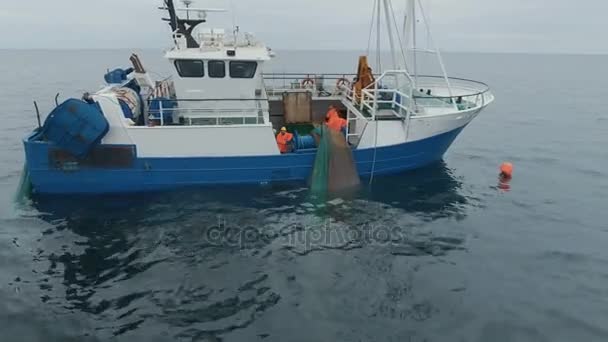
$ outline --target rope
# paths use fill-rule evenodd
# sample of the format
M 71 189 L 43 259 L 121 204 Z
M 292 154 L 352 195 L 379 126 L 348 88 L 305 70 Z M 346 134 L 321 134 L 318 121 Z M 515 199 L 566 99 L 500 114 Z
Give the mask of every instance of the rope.
M 378 135 L 378 129 L 379 121 L 375 120 L 375 143 L 373 156 L 371 173 L 370 178 L 369 185 L 371 186 L 373 182 L 374 178 L 375 169 L 377 157 L 377 153 Z
M 427 31 L 430 43 L 435 51 L 447 86 L 450 97 L 453 97 L 452 89 L 444 62 L 440 51 L 435 44 L 434 40 L 429 23 L 422 4 L 421 0 L 418 0 L 418 2 L 425 27 Z
M 404 48 L 404 44 L 401 37 L 401 34 L 399 34 L 399 29 L 398 27 L 394 9 L 392 3 L 392 1 L 389 1 L 390 11 L 391 9 L 394 24 L 397 35 L 397 36 L 399 43 L 400 50 L 403 60 L 404 66 L 406 70 L 409 70 L 407 63 L 407 59 L 406 54 Z
M 372 185 L 374 177 L 377 154 L 378 132 L 378 121 L 376 117 L 378 106 L 377 101 L 379 84 L 377 79 L 375 87 L 376 91 L 375 95 L 376 97 L 374 106 L 374 110 L 375 134 L 375 142 L 370 180 L 370 185 Z M 381 16 L 381 5 L 379 0 L 377 2 L 377 16 L 378 14 L 377 23 L 377 70 L 380 74 L 382 69 L 381 64 L 381 28 L 380 24 Z
M 371 18 L 372 17 L 370 25 L 369 35 L 368 40 L 367 53 L 365 53 L 369 56 L 371 48 L 371 43 L 372 39 L 373 29 L 375 21 L 375 18 L 376 4 L 378 0 L 374 0 L 372 14 Z
M 378 16 L 376 24 L 377 26 L 377 52 L 376 50 L 377 56 L 377 62 L 376 69 L 378 73 L 381 73 L 382 68 L 381 63 L 381 22 L 380 24 L 381 18 L 381 5 L 380 0 L 378 0 L 377 5 L 377 14 Z

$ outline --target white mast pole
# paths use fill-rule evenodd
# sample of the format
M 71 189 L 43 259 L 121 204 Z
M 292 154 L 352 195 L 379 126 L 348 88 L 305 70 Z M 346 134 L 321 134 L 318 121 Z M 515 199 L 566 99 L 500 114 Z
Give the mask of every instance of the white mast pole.
M 366 53 L 368 57 L 370 56 L 372 39 L 373 35 L 373 31 L 376 17 L 375 12 L 376 12 L 377 4 L 376 4 L 378 0 L 374 0 L 374 2 L 372 8 L 372 12 L 369 35 L 368 40 L 368 44 Z
M 377 3 L 377 56 L 377 66 L 376 64 L 377 73 L 381 73 L 381 1 L 379 0 Z
M 403 65 L 398 68 L 407 71 L 409 76 L 409 71 L 406 52 L 406 47 L 404 44 L 405 37 L 400 34 L 400 29 L 395 15 L 395 11 L 392 5 L 392 0 L 389 0 L 388 4 L 390 8 L 390 13 L 392 17 L 392 24 L 394 24 L 394 28 L 397 39 L 398 48 L 401 54 L 402 60 L 400 58 L 400 62 L 403 62 Z
M 409 12 L 410 0 L 406 0 L 406 4 L 404 17 L 402 31 L 403 42 L 406 48 L 406 50 L 409 43 Z
M 397 57 L 394 42 L 390 14 L 388 2 L 389 0 L 383 0 L 384 4 L 385 18 L 386 22 L 389 41 L 391 53 L 392 60 L 393 64 L 392 69 L 397 71 L 398 67 L 397 62 Z
M 439 63 L 447 86 L 450 97 L 453 97 L 452 89 L 444 62 L 441 53 L 435 44 L 434 41 L 430 26 L 429 25 L 427 17 L 422 6 L 421 0 L 418 0 L 421 8 L 421 13 L 429 36 L 430 42 L 434 51 L 435 51 L 438 58 Z
M 416 26 L 416 5 L 414 0 L 410 0 L 411 6 L 410 11 L 411 9 L 410 18 L 411 16 L 412 34 L 412 42 L 413 46 L 412 50 L 413 64 L 413 68 L 415 84 L 417 85 L 417 78 L 418 74 L 417 69 L 417 42 L 416 35 L 417 37 Z
M 427 11 L 428 16 L 424 15 L 424 19 L 428 26 L 428 27 L 432 27 L 431 18 L 432 17 L 431 10 L 431 6 L 432 2 L 431 1 L 427 1 Z M 427 50 L 432 50 L 432 47 L 430 42 L 432 38 L 430 30 L 427 30 L 427 43 L 426 41 L 427 46 Z M 421 5 L 421 11 L 423 11 L 422 4 Z
M 405 63 L 410 65 L 413 69 L 409 70 L 411 75 L 414 76 L 414 82 L 413 87 L 416 87 L 417 79 L 417 75 L 416 54 L 415 49 L 416 49 L 415 12 L 415 4 L 414 0 L 406 0 L 406 7 L 403 25 L 403 36 L 405 49 L 405 53 L 410 60 Z

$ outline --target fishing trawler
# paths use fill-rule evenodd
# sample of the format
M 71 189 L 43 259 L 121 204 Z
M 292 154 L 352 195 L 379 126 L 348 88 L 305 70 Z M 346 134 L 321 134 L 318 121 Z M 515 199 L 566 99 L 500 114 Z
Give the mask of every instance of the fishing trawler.
M 105 76 L 106 85 L 101 90 L 58 104 L 42 123 L 38 112 L 38 127 L 24 139 L 26 166 L 34 193 L 44 194 L 86 193 L 91 194 L 143 192 L 212 184 L 262 184 L 287 181 L 305 181 L 310 177 L 318 146 L 310 131 L 324 121 L 328 105 L 337 106 L 347 123 L 343 136 L 352 153 L 355 168 L 360 176 L 366 178 L 401 172 L 439 161 L 458 135 L 494 98 L 487 85 L 480 82 L 448 77 L 439 51 L 434 47 L 421 50 L 416 44 L 422 22 L 429 38 L 428 19 L 419 1 L 409 0 L 402 25 L 397 23 L 391 0 L 375 0 L 371 33 L 375 26 L 378 56 L 383 42 L 389 42 L 392 61 L 385 70 L 378 64 L 372 72 L 366 56 L 361 56 L 356 74 L 264 74 L 264 65 L 274 58 L 274 52 L 250 34 L 203 27 L 208 15 L 223 10 L 192 7 L 191 1 L 185 1 L 185 8 L 176 7 L 173 0 L 165 0 L 161 9 L 167 11 L 173 44 L 164 56 L 172 68 L 172 79 L 154 81 L 137 55 L 131 55 L 131 68 L 109 71 Z M 417 59 L 420 52 L 436 56 L 443 76 L 418 76 Z M 295 135 L 289 153 L 281 153 L 274 137 L 282 126 Z M 387 36 L 383 41 L 380 36 L 381 25 Z

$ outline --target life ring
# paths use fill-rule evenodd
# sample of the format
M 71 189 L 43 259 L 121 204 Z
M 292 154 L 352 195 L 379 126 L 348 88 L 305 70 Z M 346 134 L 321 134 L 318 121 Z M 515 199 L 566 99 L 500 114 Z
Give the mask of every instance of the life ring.
M 343 77 L 339 79 L 338 79 L 336 83 L 337 88 L 345 87 L 346 88 L 350 88 L 351 82 L 347 78 Z
M 311 78 L 308 77 L 304 79 L 301 84 L 303 85 L 301 86 L 305 88 L 310 87 L 314 87 L 315 81 Z

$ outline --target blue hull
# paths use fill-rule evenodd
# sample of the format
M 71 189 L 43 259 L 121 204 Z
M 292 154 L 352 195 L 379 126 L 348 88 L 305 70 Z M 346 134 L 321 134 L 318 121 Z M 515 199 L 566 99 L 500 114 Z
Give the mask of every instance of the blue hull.
M 25 142 L 26 158 L 34 193 L 61 194 L 70 194 L 85 193 L 92 194 L 146 192 L 173 189 L 181 187 L 223 184 L 249 184 L 292 181 L 306 181 L 312 172 L 316 151 L 312 150 L 277 156 L 180 158 L 136 158 L 132 166 L 127 168 L 97 168 L 75 167 L 69 170 L 57 168 L 51 165 L 49 154 L 53 145 L 28 138 Z M 421 167 L 440 160 L 464 127 L 423 140 L 393 146 L 377 148 L 377 152 L 374 175 L 383 175 L 396 173 Z M 374 156 L 374 149 L 354 150 L 354 156 L 358 172 L 363 179 L 371 174 Z

